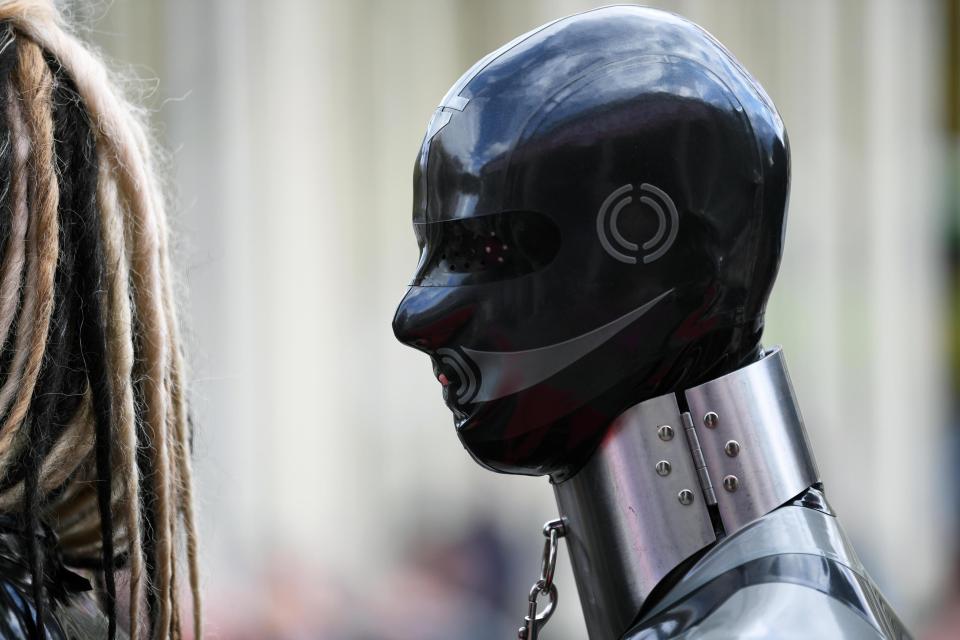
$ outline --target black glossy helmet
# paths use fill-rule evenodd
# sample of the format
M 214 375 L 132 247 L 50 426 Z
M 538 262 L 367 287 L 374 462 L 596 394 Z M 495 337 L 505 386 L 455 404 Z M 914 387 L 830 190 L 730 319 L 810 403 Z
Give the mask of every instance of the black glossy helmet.
M 783 125 L 769 97 L 724 47 L 697 25 L 671 14 L 639 7 L 608 7 L 560 19 L 522 36 L 479 61 L 452 87 L 431 119 L 415 166 L 413 223 L 422 256 L 393 324 L 397 339 L 430 355 L 463 444 L 482 465 L 503 472 L 568 476 L 589 456 L 613 418 L 633 404 L 728 372 L 757 356 L 765 306 L 781 256 L 789 179 L 789 150 Z

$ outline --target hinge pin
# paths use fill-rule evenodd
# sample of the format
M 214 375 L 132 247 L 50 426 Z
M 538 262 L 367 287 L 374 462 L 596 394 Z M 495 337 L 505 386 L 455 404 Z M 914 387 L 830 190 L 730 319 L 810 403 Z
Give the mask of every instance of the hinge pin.
M 708 505 L 714 505 L 718 503 L 715 494 L 707 469 L 706 463 L 702 452 L 697 434 L 691 416 L 689 412 L 683 412 L 681 416 L 689 448 L 693 459 L 704 496 Z

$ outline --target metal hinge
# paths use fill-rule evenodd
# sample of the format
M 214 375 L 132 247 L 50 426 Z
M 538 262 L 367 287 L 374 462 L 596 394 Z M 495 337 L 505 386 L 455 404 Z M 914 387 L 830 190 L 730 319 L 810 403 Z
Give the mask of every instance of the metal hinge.
M 716 495 L 710 478 L 708 472 L 707 467 L 690 412 L 683 412 L 681 415 L 687 441 L 696 469 L 703 494 L 708 505 L 717 505 Z

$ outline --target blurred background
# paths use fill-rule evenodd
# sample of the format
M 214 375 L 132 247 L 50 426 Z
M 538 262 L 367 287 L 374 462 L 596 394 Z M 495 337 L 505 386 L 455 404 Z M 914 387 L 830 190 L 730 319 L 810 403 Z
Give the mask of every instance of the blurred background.
M 100 0 L 67 5 L 83 34 L 137 82 L 161 141 L 170 151 L 169 182 L 177 203 L 172 216 L 183 283 L 183 316 L 190 338 L 208 627 L 214 639 L 475 639 L 514 638 L 539 564 L 542 522 L 555 516 L 552 492 L 545 479 L 497 476 L 476 466 L 460 447 L 426 357 L 394 342 L 389 323 L 417 260 L 410 220 L 413 162 L 428 120 L 447 88 L 480 56 L 545 21 L 595 6 L 578 0 L 336 0 Z M 793 185 L 786 253 L 769 309 L 765 343 L 783 344 L 828 492 L 866 564 L 906 623 L 923 639 L 960 635 L 957 523 L 960 509 L 960 96 L 960 0 L 867 0 L 792 2 L 686 0 L 650 3 L 692 18 L 717 36 L 761 82 L 781 110 L 793 145 Z M 586 637 L 566 552 L 559 559 L 560 608 L 544 635 L 556 640 Z

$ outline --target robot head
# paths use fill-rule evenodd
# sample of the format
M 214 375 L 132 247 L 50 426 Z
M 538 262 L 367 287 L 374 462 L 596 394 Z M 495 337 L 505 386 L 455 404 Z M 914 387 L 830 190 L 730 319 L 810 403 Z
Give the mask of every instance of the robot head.
M 757 356 L 765 306 L 781 256 L 789 180 L 789 150 L 783 125 L 769 97 L 726 49 L 701 28 L 672 14 L 638 7 L 609 7 L 557 20 L 518 38 L 479 61 L 451 89 L 433 115 L 415 165 L 413 221 L 421 258 L 392 324 L 397 339 L 430 355 L 461 441 L 478 462 L 497 471 L 565 477 L 579 469 L 616 415 L 638 402 L 724 374 Z

